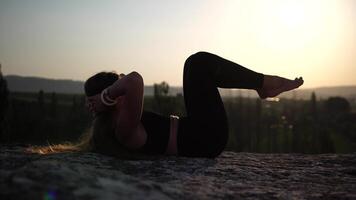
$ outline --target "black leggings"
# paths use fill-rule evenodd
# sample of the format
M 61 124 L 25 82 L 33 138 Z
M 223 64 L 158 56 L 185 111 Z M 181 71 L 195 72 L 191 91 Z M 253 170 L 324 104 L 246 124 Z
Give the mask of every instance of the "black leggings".
M 219 93 L 217 87 L 224 88 L 233 88 L 254 89 L 261 88 L 263 84 L 263 74 L 255 72 L 235 63 L 210 53 L 204 52 L 199 52 L 190 56 L 186 61 L 184 66 L 183 85 L 184 99 L 187 113 L 187 117 L 181 117 L 179 121 L 177 140 L 178 155 L 193 157 L 217 157 L 224 149 L 228 139 L 228 125 L 225 110 Z

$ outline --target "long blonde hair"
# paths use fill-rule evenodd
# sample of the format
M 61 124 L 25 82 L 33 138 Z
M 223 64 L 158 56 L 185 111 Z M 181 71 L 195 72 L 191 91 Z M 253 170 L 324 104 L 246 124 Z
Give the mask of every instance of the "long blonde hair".
M 35 153 L 44 155 L 49 154 L 57 153 L 72 152 L 78 152 L 91 151 L 94 149 L 93 138 L 93 127 L 92 127 L 85 132 L 84 132 L 78 140 L 77 142 L 66 142 L 59 144 L 52 144 L 48 143 L 48 145 L 44 146 L 31 146 L 26 149 L 25 152 L 30 153 Z
M 79 138 L 78 142 L 65 142 L 61 144 L 55 144 L 53 145 L 49 144 L 46 146 L 35 146 L 29 147 L 26 151 L 30 153 L 47 154 L 66 152 L 75 152 L 92 151 L 94 150 L 100 153 L 111 155 L 118 155 L 123 156 L 130 155 L 130 152 L 125 149 L 122 145 L 118 143 L 114 135 L 113 117 L 113 113 L 109 111 L 98 114 L 93 121 L 90 129 L 89 129 Z M 115 81 L 124 76 L 124 74 L 119 75 L 114 72 L 99 72 L 91 77 L 85 82 L 84 89 L 86 96 L 92 96 L 100 93 L 106 88 L 114 83 Z

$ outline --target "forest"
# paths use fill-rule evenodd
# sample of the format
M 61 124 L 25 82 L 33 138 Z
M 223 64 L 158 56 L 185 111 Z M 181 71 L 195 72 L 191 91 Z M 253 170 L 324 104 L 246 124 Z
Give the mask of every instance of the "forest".
M 226 150 L 241 152 L 282 153 L 348 153 L 356 151 L 356 117 L 355 106 L 348 99 L 336 96 L 318 100 L 317 94 L 313 93 L 308 100 L 285 98 L 276 98 L 269 100 L 245 97 L 239 95 L 235 97 L 224 97 L 223 99 L 229 122 L 229 139 Z M 1 95 L 0 102 L 0 143 L 21 143 L 41 145 L 54 144 L 70 141 L 75 141 L 86 131 L 90 128 L 93 117 L 87 110 L 85 106 L 85 96 L 81 94 L 69 94 L 45 93 L 41 90 L 36 93 L 22 92 L 12 92 L 7 90 L 5 80 L 1 77 L 0 91 Z M 182 93 L 174 96 L 169 95 L 169 85 L 164 82 L 154 85 L 154 96 L 144 96 L 144 109 L 167 115 L 174 114 L 180 116 L 185 116 L 184 100 Z

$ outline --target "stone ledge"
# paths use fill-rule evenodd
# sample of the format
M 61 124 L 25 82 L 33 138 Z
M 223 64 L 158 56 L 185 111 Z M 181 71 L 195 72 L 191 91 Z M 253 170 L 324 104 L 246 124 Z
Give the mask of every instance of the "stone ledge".
M 216 159 L 173 157 L 144 157 L 132 160 L 125 160 L 93 153 L 66 153 L 42 156 L 25 154 L 23 146 L 0 146 L 0 199 L 66 199 L 167 199 L 356 199 L 356 154 L 328 154 L 314 155 L 292 154 L 262 154 L 225 152 Z

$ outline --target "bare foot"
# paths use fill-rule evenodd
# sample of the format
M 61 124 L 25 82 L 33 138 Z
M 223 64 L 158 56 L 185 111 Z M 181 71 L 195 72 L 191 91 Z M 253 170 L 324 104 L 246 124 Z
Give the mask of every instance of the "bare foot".
M 282 77 L 276 76 L 265 75 L 264 78 L 263 87 L 259 89 L 256 90 L 261 99 L 264 99 L 268 97 L 274 97 L 280 94 L 280 93 L 295 89 L 302 85 L 304 82 L 302 78 L 303 77 L 296 78 L 293 80 L 287 79 Z

